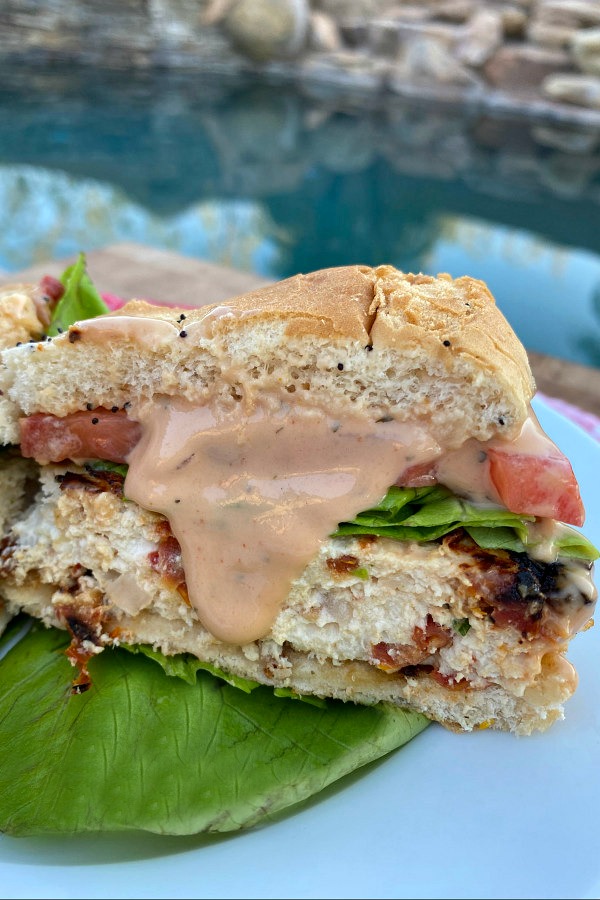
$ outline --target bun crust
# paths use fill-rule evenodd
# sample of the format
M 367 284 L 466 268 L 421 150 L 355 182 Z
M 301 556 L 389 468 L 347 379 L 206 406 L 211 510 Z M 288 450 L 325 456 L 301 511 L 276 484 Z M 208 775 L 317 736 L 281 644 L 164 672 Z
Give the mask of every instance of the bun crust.
M 474 361 L 481 369 L 506 380 L 507 390 L 514 390 L 526 405 L 536 391 L 525 348 L 497 306 L 493 296 L 483 281 L 465 276 L 455 279 L 444 272 L 435 276 L 402 272 L 389 265 L 372 268 L 359 265 L 325 269 L 295 276 L 231 299 L 226 305 L 242 314 L 244 322 L 286 322 L 286 337 L 309 336 L 360 340 L 376 348 L 425 351 L 445 365 L 451 353 Z M 153 316 L 159 312 L 166 319 L 172 319 L 172 310 L 158 308 L 140 301 L 132 301 L 115 314 Z M 225 333 L 240 327 L 240 318 L 223 317 L 213 325 L 213 334 Z M 186 313 L 186 322 L 200 321 L 219 306 L 211 305 Z
M 350 266 L 320 270 L 312 273 L 297 275 L 230 300 L 226 305 L 239 311 L 256 322 L 285 321 L 287 337 L 314 336 L 332 339 L 341 338 L 352 339 L 365 343 L 369 343 L 369 333 L 376 311 L 372 309 L 376 280 L 374 270 L 364 266 Z M 220 325 L 227 330 L 232 325 L 225 318 Z
M 443 360 L 451 353 L 472 361 L 482 372 L 505 382 L 505 389 L 513 395 L 515 403 L 528 404 L 535 391 L 535 385 L 525 349 L 513 330 L 496 305 L 495 299 L 483 281 L 465 276 L 453 280 L 450 275 L 444 273 L 437 276 L 404 274 L 387 265 L 376 270 L 376 294 L 377 314 L 372 330 L 372 342 L 396 348 L 415 347 Z

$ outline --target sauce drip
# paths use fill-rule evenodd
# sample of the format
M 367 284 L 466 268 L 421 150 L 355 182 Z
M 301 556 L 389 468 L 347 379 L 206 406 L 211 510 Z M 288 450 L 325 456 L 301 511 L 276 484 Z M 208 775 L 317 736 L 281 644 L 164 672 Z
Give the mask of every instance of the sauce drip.
M 143 429 L 141 439 L 128 458 L 129 470 L 125 486 L 126 495 L 144 507 L 165 514 L 182 549 L 182 560 L 191 601 L 205 627 L 221 641 L 244 644 L 267 635 L 293 583 L 316 553 L 322 541 L 343 521 L 378 503 L 407 465 L 431 460 L 440 454 L 440 447 L 424 430 L 390 421 L 375 422 L 363 416 L 334 420 L 320 410 L 282 405 L 276 413 L 260 405 L 247 415 L 241 406 L 226 416 L 207 406 L 196 406 L 183 399 L 160 397 L 137 413 Z
M 77 322 L 69 331 L 69 337 L 74 333 L 79 337 L 99 343 L 109 343 L 113 340 L 128 340 L 137 344 L 145 349 L 152 350 L 168 344 L 179 334 L 178 329 L 170 321 L 149 317 L 106 314 L 98 317 Z

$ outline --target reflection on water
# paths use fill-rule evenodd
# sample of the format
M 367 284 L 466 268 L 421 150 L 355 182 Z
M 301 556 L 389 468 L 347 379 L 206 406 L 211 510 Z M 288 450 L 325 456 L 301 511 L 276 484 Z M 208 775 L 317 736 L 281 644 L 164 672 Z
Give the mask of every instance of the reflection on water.
M 135 240 L 276 277 L 330 265 L 390 262 L 405 270 L 444 271 L 484 278 L 528 348 L 600 366 L 600 133 L 479 116 L 460 116 L 452 109 L 425 110 L 396 101 L 375 107 L 367 98 L 314 97 L 288 88 L 177 76 L 132 79 L 125 85 L 85 73 L 39 72 L 3 75 L 0 83 L 0 266 L 12 271 L 48 257 L 59 257 L 121 240 Z
M 260 202 L 243 199 L 206 200 L 193 204 L 176 215 L 161 215 L 131 200 L 123 190 L 107 183 L 52 170 L 30 166 L 2 166 L 0 170 L 0 221 L 4 218 L 0 248 L 0 267 L 15 270 L 27 267 L 33 262 L 72 255 L 82 248 L 91 249 L 119 241 L 134 240 L 243 269 L 270 272 L 276 252 L 271 220 Z

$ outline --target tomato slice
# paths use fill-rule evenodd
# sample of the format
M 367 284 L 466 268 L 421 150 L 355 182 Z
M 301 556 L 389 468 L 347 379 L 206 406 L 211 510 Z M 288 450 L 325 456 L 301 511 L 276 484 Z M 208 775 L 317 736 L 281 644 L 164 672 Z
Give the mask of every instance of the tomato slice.
M 90 411 L 81 411 L 62 417 L 39 413 L 20 420 L 21 452 L 23 456 L 33 458 L 41 464 L 63 461 L 69 459 L 100 459 L 117 463 L 123 463 L 141 436 L 141 425 L 128 418 L 125 411 L 98 408 Z
M 416 464 L 405 469 L 402 474 L 395 483 L 398 487 L 415 487 L 432 486 L 437 483 L 436 470 L 436 461 Z
M 569 460 L 557 449 L 549 456 L 540 456 L 512 453 L 496 448 L 488 448 L 487 453 L 490 466 L 490 477 L 504 505 L 513 512 L 551 518 L 577 526 L 583 525 L 585 513 L 576 479 Z
M 65 292 L 65 288 L 61 281 L 49 275 L 44 275 L 40 281 L 39 286 L 42 295 L 52 301 L 54 306 L 61 299 Z

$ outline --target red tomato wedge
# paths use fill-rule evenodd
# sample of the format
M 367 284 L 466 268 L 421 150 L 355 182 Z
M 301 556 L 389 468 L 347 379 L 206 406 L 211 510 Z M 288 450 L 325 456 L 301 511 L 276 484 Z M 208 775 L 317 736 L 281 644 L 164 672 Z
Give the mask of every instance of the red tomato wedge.
M 78 412 L 62 417 L 39 413 L 20 420 L 21 450 L 23 456 L 33 458 L 40 463 L 61 462 L 68 459 L 99 459 L 122 464 L 141 436 L 141 425 L 129 419 L 123 410 L 112 411 L 102 408 L 92 410 Z
M 435 467 L 435 462 L 426 462 L 428 463 L 416 464 L 407 468 L 397 480 L 395 484 L 402 487 L 415 487 L 434 486 L 437 482 Z
M 577 526 L 583 525 L 585 513 L 576 479 L 569 461 L 557 448 L 552 455 L 540 456 L 512 453 L 496 448 L 488 448 L 487 453 L 490 466 L 490 477 L 504 505 L 513 512 L 551 518 Z
M 40 280 L 39 287 L 43 295 L 53 301 L 54 305 L 64 296 L 65 289 L 61 281 L 51 276 L 47 275 Z

